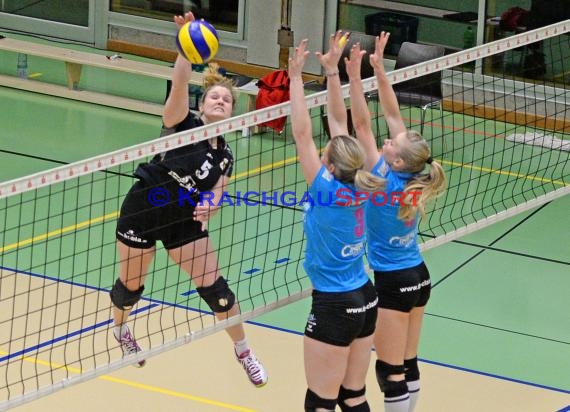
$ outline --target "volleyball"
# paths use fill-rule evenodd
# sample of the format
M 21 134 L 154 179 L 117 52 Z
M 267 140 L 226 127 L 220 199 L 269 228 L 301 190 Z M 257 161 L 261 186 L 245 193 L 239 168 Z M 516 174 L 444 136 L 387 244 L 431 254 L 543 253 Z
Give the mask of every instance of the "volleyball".
M 180 29 L 176 38 L 176 43 L 179 53 L 189 61 L 194 64 L 202 64 L 207 62 L 215 56 L 218 50 L 219 44 L 217 32 L 213 26 L 204 20 L 195 20 L 185 23 Z

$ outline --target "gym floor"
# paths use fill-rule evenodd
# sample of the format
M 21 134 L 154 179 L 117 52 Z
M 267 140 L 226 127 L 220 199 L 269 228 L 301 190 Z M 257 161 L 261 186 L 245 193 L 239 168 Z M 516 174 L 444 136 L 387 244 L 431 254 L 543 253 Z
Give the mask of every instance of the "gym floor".
M 570 218 L 570 197 L 567 196 L 478 231 L 459 240 L 427 251 L 424 255 L 432 276 L 433 290 L 425 320 L 419 356 L 422 375 L 422 392 L 417 411 L 490 411 L 570 411 L 570 385 L 567 372 L 570 368 L 570 315 L 564 307 L 570 288 Z M 250 343 L 269 371 L 270 379 L 266 387 L 257 389 L 250 385 L 233 356 L 230 340 L 222 332 L 149 359 L 144 369 L 127 368 L 69 388 L 17 408 L 21 411 L 55 410 L 62 411 L 157 411 L 289 411 L 302 409 L 305 387 L 302 353 L 302 334 L 309 308 L 309 300 L 305 299 L 256 318 L 246 326 Z M 160 118 L 0 87 L 0 162 L 0 182 L 153 139 L 159 135 Z M 382 396 L 375 381 L 372 358 L 368 381 L 368 397 L 374 412 L 383 410 Z M 248 138 L 235 134 L 230 137 L 231 144 L 242 150 L 268 143 L 266 135 L 255 135 Z M 85 80 L 104 85 L 109 81 L 102 72 Z M 162 88 L 158 85 L 146 89 L 147 93 L 156 92 L 159 101 Z M 124 88 L 132 79 L 124 74 L 121 80 Z M 429 127 L 441 129 L 442 124 L 432 123 Z M 1 355 L 6 355 L 6 348 L 0 348 Z

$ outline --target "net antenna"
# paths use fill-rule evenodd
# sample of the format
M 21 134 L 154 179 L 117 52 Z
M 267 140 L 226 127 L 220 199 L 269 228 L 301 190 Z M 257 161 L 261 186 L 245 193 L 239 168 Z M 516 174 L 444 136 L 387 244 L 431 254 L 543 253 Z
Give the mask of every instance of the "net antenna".
M 196 129 L 169 136 L 0 184 L 0 371 L 4 377 L 0 392 L 0 410 L 11 408 L 66 387 L 102 375 L 179 346 L 308 296 L 312 290 L 301 265 L 303 257 L 302 196 L 307 189 L 298 166 L 289 124 L 281 135 L 268 130 L 248 139 L 258 139 L 257 145 L 241 137 L 241 130 L 290 114 L 289 103 L 284 103 Z M 424 135 L 431 145 L 432 156 L 444 166 L 449 181 L 447 193 L 432 204 L 420 226 L 422 249 L 429 249 L 570 193 L 569 122 L 570 24 L 568 20 L 388 73 L 392 84 L 441 71 L 444 112 L 434 111 L 425 125 Z M 143 297 L 128 320 L 145 351 L 125 358 L 112 335 L 111 305 L 108 293 L 118 273 L 114 229 L 122 200 L 134 181 L 133 173 L 138 163 L 167 150 L 191 144 L 223 133 L 233 149 L 237 161 L 226 204 L 209 225 L 210 235 L 218 254 L 222 272 L 236 294 L 242 311 L 239 316 L 218 322 L 198 296 L 188 277 L 159 250 L 152 264 Z M 328 141 L 321 119 L 327 93 L 321 92 L 306 96 L 313 118 L 314 138 L 322 149 Z M 419 129 L 420 108 L 401 106 L 403 115 L 410 127 Z M 380 140 L 388 135 L 384 121 L 378 118 L 376 133 Z M 378 89 L 374 77 L 363 81 L 366 94 Z M 348 86 L 343 86 L 344 97 L 348 98 Z M 377 102 L 372 116 L 379 116 Z

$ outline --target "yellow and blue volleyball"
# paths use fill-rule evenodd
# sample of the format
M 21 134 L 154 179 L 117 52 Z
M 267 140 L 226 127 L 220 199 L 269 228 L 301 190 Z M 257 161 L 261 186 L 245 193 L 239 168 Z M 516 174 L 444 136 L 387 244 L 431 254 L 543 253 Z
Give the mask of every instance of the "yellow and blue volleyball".
M 193 20 L 195 21 L 185 23 L 179 31 L 176 39 L 176 43 L 179 53 L 189 61 L 194 64 L 202 64 L 207 62 L 215 56 L 218 50 L 219 45 L 218 34 L 212 25 L 203 20 Z

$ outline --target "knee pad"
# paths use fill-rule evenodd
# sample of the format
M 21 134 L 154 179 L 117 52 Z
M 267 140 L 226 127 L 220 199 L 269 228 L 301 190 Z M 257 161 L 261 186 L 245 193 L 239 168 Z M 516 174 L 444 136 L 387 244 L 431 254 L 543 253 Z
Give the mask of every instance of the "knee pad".
M 211 286 L 199 287 L 196 289 L 201 298 L 205 301 L 212 311 L 218 313 L 223 313 L 228 311 L 235 305 L 235 296 L 229 287 L 226 280 L 221 275 Z
M 418 357 L 414 357 L 413 359 L 404 360 L 405 376 L 406 381 L 418 381 L 420 378 L 420 372 L 418 367 L 417 358 Z
M 389 375 L 396 375 L 405 373 L 404 365 L 392 365 L 377 359 L 375 367 L 377 380 L 379 384 L 380 388 L 382 392 L 386 393 L 387 388 L 391 388 L 395 382 L 387 379 Z M 405 381 L 403 381 L 405 385 Z
M 342 412 L 370 412 L 370 407 L 366 399 L 364 402 L 354 406 L 350 406 L 346 405 L 345 400 L 359 397 L 365 395 L 366 387 L 364 387 L 360 390 L 353 390 L 347 389 L 341 385 L 338 398 L 338 403 L 340 407 Z
M 313 412 L 320 408 L 325 409 L 328 411 L 334 411 L 337 403 L 337 399 L 324 399 L 320 397 L 315 393 L 309 389 L 307 389 L 304 406 L 305 408 L 305 412 Z
M 138 290 L 134 291 L 129 290 L 118 277 L 110 292 L 110 297 L 113 304 L 118 308 L 122 310 L 126 310 L 130 309 L 139 301 L 144 290 L 144 285 L 139 288 Z

